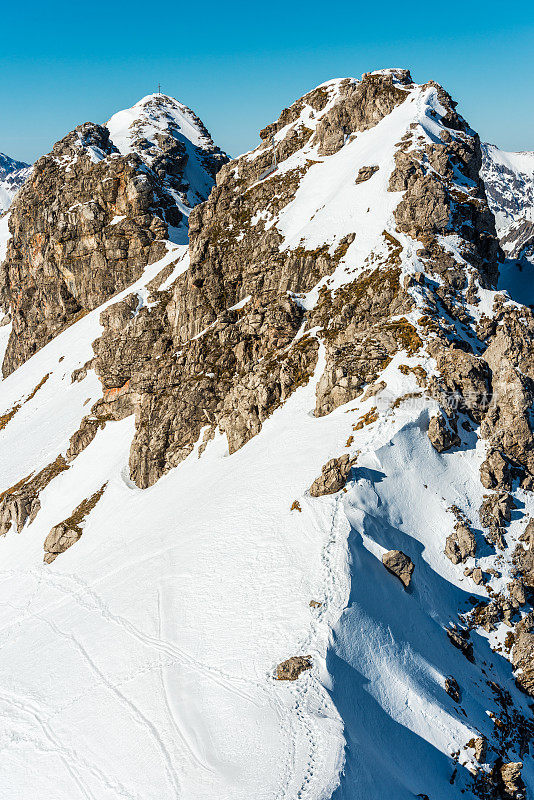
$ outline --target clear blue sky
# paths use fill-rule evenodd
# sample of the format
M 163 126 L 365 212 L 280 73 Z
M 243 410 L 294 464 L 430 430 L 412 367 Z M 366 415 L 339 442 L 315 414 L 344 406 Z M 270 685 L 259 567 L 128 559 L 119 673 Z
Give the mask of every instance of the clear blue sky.
M 282 108 L 324 80 L 391 66 L 410 67 L 415 81 L 438 80 L 460 102 L 459 109 L 483 138 L 505 149 L 534 149 L 534 14 L 532 0 L 421 2 L 334 1 L 208 2 L 80 2 L 63 3 L 28 0 L 24 3 L 2 3 L 0 63 L 0 151 L 29 162 L 49 150 L 55 141 L 83 121 L 105 122 L 115 111 L 130 105 L 162 84 L 162 90 L 192 107 L 204 121 L 218 144 L 234 156 L 256 145 L 258 130 L 277 117 Z

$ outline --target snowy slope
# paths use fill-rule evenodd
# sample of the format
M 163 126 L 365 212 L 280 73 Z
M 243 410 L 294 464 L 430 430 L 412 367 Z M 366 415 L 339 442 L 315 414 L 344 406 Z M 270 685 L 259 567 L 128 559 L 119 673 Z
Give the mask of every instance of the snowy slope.
M 24 183 L 31 171 L 31 166 L 23 162 L 17 161 L 0 152 L 0 214 L 8 209 L 14 196 L 20 187 Z
M 475 757 L 466 743 L 481 734 L 490 738 L 500 709 L 482 673 L 449 644 L 443 630 L 471 598 L 487 594 L 443 555 L 443 544 L 455 521 L 449 507 L 458 506 L 475 527 L 482 494 L 478 471 L 486 447 L 466 430 L 454 452 L 439 454 L 432 448 L 425 431 L 436 402 L 418 396 L 415 377 L 400 366 L 436 368 L 430 355 L 399 353 L 383 371 L 384 389 L 378 397 L 360 397 L 324 417 L 314 417 L 315 390 L 326 363 L 322 346 L 314 377 L 266 420 L 260 433 L 229 457 L 226 439 L 218 433 L 199 458 L 198 449 L 150 488 L 141 491 L 129 480 L 128 459 L 135 419 L 109 422 L 74 462 L 42 491 L 40 511 L 19 535 L 12 529 L 1 542 L 0 580 L 0 796 L 25 800 L 175 800 L 386 800 L 473 798 L 469 780 Z M 357 233 L 334 274 L 299 300 L 310 309 L 327 280 L 332 290 L 345 284 L 386 251 L 384 230 L 399 238 L 403 276 L 422 271 L 418 242 L 397 232 L 393 213 L 403 193 L 387 191 L 397 143 L 411 129 L 430 143 L 441 133 L 436 87 L 412 85 L 404 102 L 374 127 L 353 137 L 333 156 L 320 156 L 313 142 L 278 165 L 281 173 L 313 160 L 291 202 L 263 224 L 277 226 L 285 248 L 335 246 L 349 233 Z M 21 405 L 0 433 L 0 492 L 64 453 L 83 416 L 103 392 L 94 372 L 73 383 L 71 373 L 92 357 L 91 342 L 100 335 L 100 307 L 73 324 L 2 382 L 0 414 Z M 43 564 L 43 542 L 52 526 L 66 518 L 79 503 L 104 486 L 103 496 L 84 522 L 82 538 L 50 565 Z M 359 458 L 345 492 L 314 499 L 307 490 L 327 460 L 345 452 Z M 528 712 L 528 701 L 510 682 L 510 663 L 489 648 L 503 637 L 503 625 L 490 637 L 476 632 L 473 643 L 488 678 L 508 684 L 516 706 Z M 142 100 L 141 110 L 122 112 L 107 123 L 114 143 L 125 153 L 132 145 L 131 123 L 140 120 L 141 137 L 158 142 Z M 111 304 L 132 291 L 146 304 L 147 286 L 169 264 L 176 266 L 164 289 L 188 267 L 187 247 L 168 244 L 168 254 Z M 408 593 L 380 564 L 383 551 L 401 548 L 415 563 L 414 583 Z M 310 654 L 314 666 L 293 684 L 274 681 L 275 665 L 295 654 Z M 205 142 L 184 107 L 176 107 L 172 124 L 201 149 Z M 322 113 L 311 116 L 306 106 L 299 120 L 314 128 L 335 102 L 339 81 L 326 84 L 330 99 Z M 443 688 L 450 674 L 463 686 L 462 713 Z M 369 163 L 380 167 L 368 181 L 356 185 L 354 176 Z M 514 517 L 506 544 L 508 554 L 522 529 Z M 534 787 L 533 759 L 525 755 L 524 781 Z M 354 424 L 377 406 L 377 420 L 359 427 Z M 534 514 L 531 495 L 517 489 L 519 501 Z M 486 289 L 485 305 L 490 309 L 495 293 Z M 452 232 L 447 245 L 456 253 L 457 238 Z M 494 564 L 487 555 L 476 563 Z

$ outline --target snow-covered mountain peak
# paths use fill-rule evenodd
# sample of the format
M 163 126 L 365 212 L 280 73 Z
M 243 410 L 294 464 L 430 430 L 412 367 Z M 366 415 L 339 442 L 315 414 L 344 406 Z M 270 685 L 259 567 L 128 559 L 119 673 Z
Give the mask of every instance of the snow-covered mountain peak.
M 495 216 L 497 231 L 504 249 L 512 257 L 519 257 L 523 249 L 534 240 L 534 152 L 506 152 L 492 144 L 486 143 L 482 145 L 483 164 L 481 173 L 484 181 L 490 206 Z
M 12 158 L 3 153 L 0 152 L 0 179 L 4 179 L 10 174 L 19 170 L 29 167 L 29 164 Z
M 26 180 L 31 171 L 31 166 L 27 163 L 16 160 L 0 152 L 0 214 L 6 211 L 9 207 L 16 193 Z
M 172 97 L 156 93 L 145 96 L 130 108 L 118 112 L 111 117 L 105 126 L 110 130 L 111 138 L 121 153 L 125 154 L 134 150 L 136 140 L 144 138 L 150 141 L 155 141 L 158 134 L 165 133 L 172 131 L 176 134 L 180 134 L 196 146 L 205 149 L 211 149 L 214 145 L 212 138 L 199 117 L 189 108 Z
M 117 112 L 106 124 L 111 139 L 122 155 L 135 153 L 162 178 L 184 212 L 206 199 L 213 184 L 214 178 L 220 167 L 227 159 L 224 153 L 216 147 L 209 133 L 200 119 L 191 109 L 171 97 L 159 93 L 146 96 L 130 108 Z

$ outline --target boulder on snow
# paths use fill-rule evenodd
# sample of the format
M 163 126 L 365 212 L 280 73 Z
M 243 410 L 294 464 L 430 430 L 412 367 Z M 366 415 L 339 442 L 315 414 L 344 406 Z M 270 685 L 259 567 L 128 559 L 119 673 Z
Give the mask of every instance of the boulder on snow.
M 293 656 L 278 665 L 276 669 L 276 679 L 278 680 L 295 681 L 300 675 L 304 671 L 312 668 L 312 661 L 311 656 Z
M 445 682 L 444 684 L 446 693 L 456 702 L 459 703 L 461 695 L 459 686 L 455 678 L 451 676 L 445 677 Z
M 354 465 L 355 459 L 346 454 L 343 456 L 329 460 L 322 468 L 322 473 L 312 484 L 309 491 L 313 497 L 317 497 L 338 492 L 345 486 L 352 467 Z
M 378 165 L 374 165 L 370 166 L 365 166 L 361 167 L 356 178 L 355 183 L 358 184 L 366 181 L 370 179 L 375 172 L 377 172 L 379 168 Z
M 481 736 L 475 738 L 473 742 L 474 756 L 476 760 L 480 763 L 484 762 L 486 757 L 487 751 L 487 741 L 485 737 Z
M 458 522 L 455 526 L 454 531 L 447 538 L 444 553 L 450 559 L 453 564 L 463 563 L 468 557 L 476 555 L 476 538 L 470 529 L 463 523 Z
M 383 554 L 382 558 L 382 562 L 388 571 L 398 577 L 406 588 L 409 586 L 414 568 L 414 564 L 408 556 L 401 551 L 397 550 L 392 550 Z
M 447 419 L 443 413 L 439 414 L 431 418 L 428 430 L 428 438 L 435 449 L 440 453 L 445 451 L 456 445 L 461 443 L 453 422 Z
M 462 652 L 465 657 L 472 663 L 474 663 L 473 645 L 469 640 L 469 632 L 464 630 L 461 631 L 451 628 L 446 631 L 451 644 Z
M 51 564 L 57 557 L 61 553 L 65 551 L 78 541 L 82 534 L 81 530 L 78 526 L 72 525 L 66 520 L 53 527 L 45 540 L 44 545 L 45 554 L 43 559 L 45 563 Z

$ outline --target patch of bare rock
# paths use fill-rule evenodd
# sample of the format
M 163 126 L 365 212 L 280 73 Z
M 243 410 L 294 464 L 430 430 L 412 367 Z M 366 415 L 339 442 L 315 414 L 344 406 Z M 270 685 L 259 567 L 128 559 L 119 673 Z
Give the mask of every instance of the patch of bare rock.
M 295 681 L 305 671 L 311 669 L 312 665 L 312 661 L 311 656 L 293 656 L 278 665 L 276 669 L 276 679 L 282 681 Z
M 394 575 L 401 581 L 405 588 L 409 587 L 414 569 L 414 565 L 411 559 L 400 550 L 392 550 L 382 554 L 382 562 L 386 569 Z

